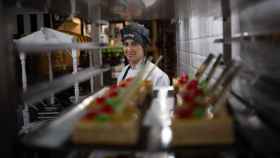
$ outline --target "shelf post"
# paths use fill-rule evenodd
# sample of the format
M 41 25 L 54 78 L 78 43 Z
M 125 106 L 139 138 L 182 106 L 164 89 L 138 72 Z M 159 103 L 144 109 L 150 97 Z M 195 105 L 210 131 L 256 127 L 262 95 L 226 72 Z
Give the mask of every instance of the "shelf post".
M 93 66 L 93 56 L 92 52 L 88 51 L 89 57 L 89 64 L 92 69 Z M 90 78 L 90 88 L 92 94 L 94 91 L 94 79 L 92 75 Z
M 72 53 L 73 67 L 73 74 L 76 74 L 78 71 L 77 55 L 77 49 L 72 49 Z M 79 99 L 79 84 L 77 81 L 74 86 L 75 101 L 75 103 L 78 103 Z
M 52 68 L 51 53 L 50 52 L 46 53 L 48 54 L 48 61 L 49 75 L 49 81 L 52 82 L 53 80 L 53 72 Z M 51 94 L 50 103 L 53 105 L 55 102 L 54 98 L 54 94 Z
M 26 60 L 25 62 L 26 58 L 25 54 L 26 53 L 22 52 L 20 54 L 21 65 L 22 75 L 22 86 L 24 93 L 27 89 L 27 81 L 26 66 Z

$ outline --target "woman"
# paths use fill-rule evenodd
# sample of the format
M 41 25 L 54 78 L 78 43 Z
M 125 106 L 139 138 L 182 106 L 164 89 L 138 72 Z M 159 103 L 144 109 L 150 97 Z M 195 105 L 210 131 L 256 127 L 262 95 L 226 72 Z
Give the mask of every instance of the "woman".
M 170 81 L 166 73 L 149 61 L 146 60 L 146 49 L 149 43 L 149 31 L 142 25 L 135 23 L 133 23 L 126 26 L 126 27 L 121 30 L 121 35 L 124 48 L 124 54 L 128 61 L 128 65 L 125 66 L 122 70 L 118 77 L 118 83 L 122 80 L 132 77 L 136 76 L 139 71 L 144 64 L 150 64 L 148 65 L 149 67 L 147 71 L 152 70 L 147 79 L 152 81 L 153 82 L 153 86 L 156 87 L 168 86 L 170 85 Z M 155 67 L 154 69 L 152 68 Z

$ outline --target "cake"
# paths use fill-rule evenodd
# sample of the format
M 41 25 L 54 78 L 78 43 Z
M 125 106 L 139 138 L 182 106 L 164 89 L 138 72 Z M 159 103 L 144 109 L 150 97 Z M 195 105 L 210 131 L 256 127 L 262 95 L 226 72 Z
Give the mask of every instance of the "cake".
M 72 135 L 72 139 L 74 143 L 85 144 L 126 144 L 124 145 L 137 143 L 138 139 L 141 119 L 141 113 L 138 107 L 145 102 L 145 96 L 151 95 L 152 85 L 150 81 L 139 81 L 133 91 L 130 90 L 134 83 L 132 78 L 123 81 L 117 85 L 113 85 L 101 96 L 96 98 L 88 107 L 85 114 L 75 125 L 74 130 Z
M 176 92 L 176 104 L 174 114 L 173 112 L 172 124 L 171 126 L 173 135 L 172 144 L 174 146 L 192 145 L 205 144 L 225 144 L 233 142 L 232 121 L 230 117 L 227 114 L 225 109 L 219 113 L 214 116 L 211 112 L 211 103 L 213 103 L 216 98 L 208 90 L 206 84 L 195 79 L 190 79 L 189 75 L 183 74 L 181 76 L 174 80 L 174 88 Z

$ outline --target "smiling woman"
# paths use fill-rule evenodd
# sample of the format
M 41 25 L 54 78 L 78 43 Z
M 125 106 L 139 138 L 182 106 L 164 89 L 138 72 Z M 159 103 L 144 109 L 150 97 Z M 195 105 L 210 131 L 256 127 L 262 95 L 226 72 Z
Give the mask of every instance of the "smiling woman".
M 143 59 L 144 57 L 144 50 L 142 46 L 140 45 L 142 44 L 140 44 L 135 41 L 131 39 L 127 39 L 126 41 L 125 39 L 124 46 L 124 53 L 129 63 L 132 67 L 135 67 L 137 63 Z
M 143 65 L 148 64 L 148 70 L 152 70 L 150 75 L 148 76 L 148 80 L 152 81 L 154 87 L 165 86 L 169 86 L 170 82 L 168 77 L 165 72 L 149 61 L 146 60 L 145 55 L 145 51 L 147 47 L 150 43 L 149 34 L 149 30 L 144 27 L 144 26 L 137 23 L 131 23 L 121 30 L 121 34 L 124 47 L 124 52 L 125 56 L 127 59 L 129 64 L 123 68 L 121 72 L 118 77 L 118 82 L 119 84 L 121 80 L 124 80 L 128 78 L 135 77 L 140 70 L 142 69 Z

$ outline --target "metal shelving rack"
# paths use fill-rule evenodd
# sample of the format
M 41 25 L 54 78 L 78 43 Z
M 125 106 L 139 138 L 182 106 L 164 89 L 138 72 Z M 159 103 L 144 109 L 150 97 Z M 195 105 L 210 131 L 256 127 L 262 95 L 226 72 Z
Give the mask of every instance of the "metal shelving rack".
M 110 67 L 93 66 L 92 57 L 92 52 L 88 51 L 90 60 L 90 67 L 84 70 L 78 71 L 77 56 L 77 50 L 96 50 L 102 48 L 92 42 L 80 43 L 76 43 L 74 36 L 73 36 L 47 28 L 43 28 L 39 31 L 38 31 L 19 40 L 15 40 L 16 47 L 18 51 L 21 62 L 22 70 L 22 85 L 23 87 L 22 98 L 21 98 L 24 106 L 23 113 L 23 118 L 24 124 L 22 130 L 24 132 L 28 132 L 27 128 L 28 129 L 31 124 L 29 118 L 29 107 L 45 99 L 50 98 L 50 104 L 54 105 L 54 94 L 57 93 L 74 85 L 75 89 L 75 102 L 76 104 L 80 101 L 79 96 L 79 82 L 81 82 L 90 79 L 91 87 L 91 93 L 93 93 L 93 77 L 97 75 L 102 74 L 110 70 Z M 37 54 L 41 52 L 48 52 L 49 68 L 49 81 L 38 84 L 27 88 L 27 76 L 25 68 L 25 58 L 26 54 Z M 53 76 L 51 60 L 50 54 L 54 52 L 54 50 L 71 50 L 71 52 L 73 63 L 73 70 L 72 74 L 68 74 L 58 78 L 54 79 Z M 46 112 L 49 113 L 54 113 L 52 112 Z

